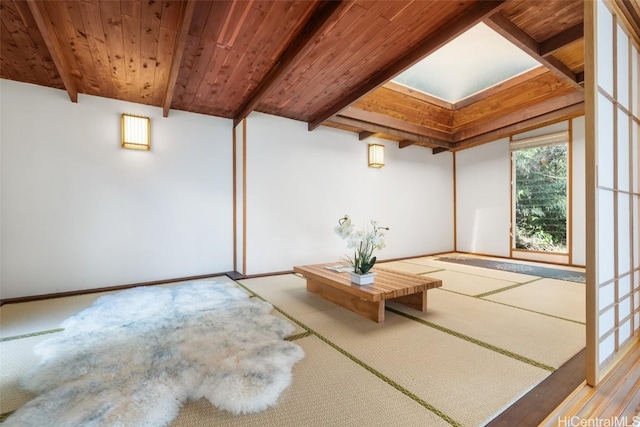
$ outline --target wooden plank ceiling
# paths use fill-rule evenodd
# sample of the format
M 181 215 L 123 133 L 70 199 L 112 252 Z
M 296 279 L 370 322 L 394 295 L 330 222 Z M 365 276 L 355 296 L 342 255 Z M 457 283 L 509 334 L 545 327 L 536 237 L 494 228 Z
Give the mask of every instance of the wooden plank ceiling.
M 413 145 L 435 148 L 434 152 L 464 149 L 518 131 L 583 114 L 583 1 L 575 0 L 442 1 L 438 0 L 402 1 L 268 1 L 252 0 L 240 1 L 66 0 L 50 1 L 0 0 L 0 77 L 65 90 L 74 103 L 82 93 L 161 107 L 166 117 L 174 109 L 230 118 L 237 124 L 253 110 L 307 122 L 311 131 L 321 124 L 359 133 L 361 139 L 373 135 L 397 141 L 401 147 Z M 541 62 L 542 66 L 454 104 L 394 84 L 388 80 L 481 21 Z

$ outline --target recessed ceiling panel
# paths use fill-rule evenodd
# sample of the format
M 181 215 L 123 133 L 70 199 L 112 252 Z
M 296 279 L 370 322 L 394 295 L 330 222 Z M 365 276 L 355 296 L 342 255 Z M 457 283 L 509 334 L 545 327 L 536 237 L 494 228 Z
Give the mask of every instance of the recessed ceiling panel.
M 484 24 L 480 23 L 396 77 L 393 81 L 452 103 L 457 102 L 467 97 L 536 67 L 541 64 Z

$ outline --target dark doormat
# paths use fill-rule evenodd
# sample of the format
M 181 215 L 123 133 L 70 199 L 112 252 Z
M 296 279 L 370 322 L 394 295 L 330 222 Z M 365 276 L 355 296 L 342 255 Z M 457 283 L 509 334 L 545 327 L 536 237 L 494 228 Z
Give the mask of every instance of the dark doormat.
M 586 283 L 586 278 L 585 273 L 560 269 L 544 267 L 508 262 L 482 259 L 476 258 L 457 258 L 443 257 L 436 260 L 441 261 L 473 266 L 518 273 L 547 278 L 582 283 Z

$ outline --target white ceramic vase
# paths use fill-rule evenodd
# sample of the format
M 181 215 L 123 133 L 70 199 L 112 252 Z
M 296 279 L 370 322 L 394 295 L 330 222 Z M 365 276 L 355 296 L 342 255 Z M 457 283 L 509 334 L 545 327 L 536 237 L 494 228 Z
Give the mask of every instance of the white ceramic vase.
M 359 274 L 352 272 L 350 272 L 351 280 L 352 283 L 360 285 L 370 285 L 374 283 L 374 278 L 376 274 L 375 272 L 372 272 L 364 274 Z

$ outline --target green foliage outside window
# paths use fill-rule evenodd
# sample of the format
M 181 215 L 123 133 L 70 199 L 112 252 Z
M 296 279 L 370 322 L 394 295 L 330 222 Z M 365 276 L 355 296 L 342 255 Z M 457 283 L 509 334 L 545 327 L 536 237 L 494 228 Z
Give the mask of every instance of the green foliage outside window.
M 514 152 L 516 174 L 515 185 L 516 204 L 515 209 L 515 248 L 540 251 L 566 252 L 567 228 L 567 144 L 560 144 L 520 150 Z

